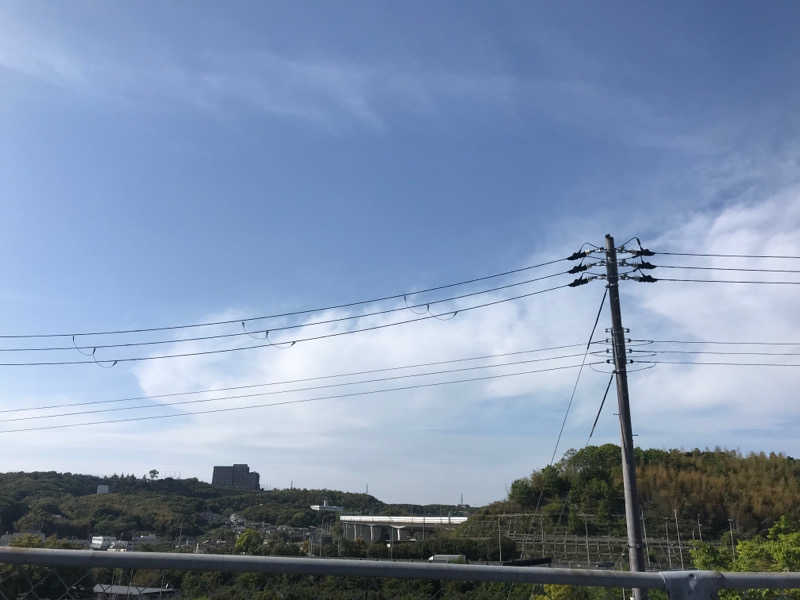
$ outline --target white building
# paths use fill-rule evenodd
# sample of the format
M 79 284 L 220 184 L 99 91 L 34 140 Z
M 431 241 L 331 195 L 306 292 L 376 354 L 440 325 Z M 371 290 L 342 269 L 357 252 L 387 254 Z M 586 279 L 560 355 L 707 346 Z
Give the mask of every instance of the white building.
M 315 511 L 324 512 L 343 512 L 344 508 L 340 506 L 329 505 L 325 498 L 322 505 L 311 505 L 310 508 Z

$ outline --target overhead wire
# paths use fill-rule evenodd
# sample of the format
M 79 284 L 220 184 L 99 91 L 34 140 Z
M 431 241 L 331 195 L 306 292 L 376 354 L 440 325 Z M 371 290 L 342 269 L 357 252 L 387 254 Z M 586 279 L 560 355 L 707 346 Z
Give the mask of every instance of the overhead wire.
M 357 376 L 416 368 L 421 368 L 472 361 L 506 357 L 579 347 L 584 347 L 582 343 L 545 347 L 509 352 L 488 354 L 447 360 L 433 361 L 388 367 L 345 372 L 317 376 L 274 381 L 178 392 L 133 396 L 113 399 L 62 403 L 16 408 L 1 409 L 0 414 L 26 412 L 61 408 L 149 400 L 238 390 L 281 385 L 286 385 L 338 378 Z M 592 343 L 602 343 L 601 339 Z
M 545 369 L 531 370 L 509 373 L 421 384 L 417 384 L 372 390 L 350 392 L 339 394 L 267 403 L 263 403 L 232 407 L 224 407 L 199 411 L 188 411 L 163 415 L 151 415 L 85 422 L 49 425 L 1 430 L 0 434 L 47 430 L 62 429 L 87 426 L 155 420 L 240 411 L 276 406 L 298 404 L 328 400 L 355 397 L 399 391 L 408 391 L 417 389 L 438 387 L 455 384 L 494 380 L 511 377 L 576 368 L 582 365 L 572 365 L 552 367 Z
M 738 341 L 702 340 L 682 340 L 668 339 L 664 340 L 654 339 L 632 339 L 633 342 L 658 343 L 683 344 L 698 344 L 721 345 L 739 345 L 784 346 L 791 346 L 800 345 L 800 342 L 752 341 Z
M 620 252 L 626 252 L 625 247 L 630 242 L 635 240 L 641 249 L 641 243 L 639 237 L 640 236 L 631 236 L 631 237 L 621 244 L 617 249 Z
M 479 365 L 434 371 L 406 374 L 353 381 L 349 381 L 264 392 L 169 402 L 154 404 L 149 404 L 96 409 L 31 416 L 6 418 L 0 419 L 0 423 L 37 420 L 82 415 L 168 407 L 190 405 L 229 400 L 234 400 L 285 394 L 341 387 L 376 383 L 421 377 L 427 377 L 446 374 L 528 364 L 573 358 L 586 355 L 583 353 L 556 356 L 484 365 Z
M 547 466 L 550 467 L 554 462 L 567 420 L 586 361 L 602 311 L 608 292 L 608 287 L 606 286 L 603 293 L 599 307 L 592 326 L 582 361 L 575 380 L 556 440 L 551 458 Z M 544 493 L 544 487 L 541 488 L 534 511 L 538 512 L 540 508 Z M 604 361 L 593 364 L 605 364 Z
M 412 304 L 369 312 L 303 323 L 272 327 L 267 329 L 191 337 L 106 344 L 83 345 L 59 346 L 0 348 L 0 352 L 32 352 L 77 350 L 86 356 L 92 356 L 96 350 L 115 348 L 138 347 L 155 345 L 215 340 L 247 336 L 251 337 L 255 334 L 262 334 L 266 336 L 271 333 L 342 322 L 408 310 L 418 315 L 428 313 L 431 305 L 444 303 L 521 286 L 566 274 L 568 270 L 539 277 L 482 290 L 416 304 Z M 413 310 L 420 307 L 428 307 L 427 311 L 418 313 Z M 459 311 L 440 313 L 446 315 Z M 83 350 L 93 350 L 89 353 L 84 353 Z
M 740 362 L 730 362 L 716 361 L 712 362 L 704 361 L 676 361 L 654 360 L 634 360 L 634 363 L 655 364 L 691 365 L 735 366 L 772 367 L 800 367 L 800 363 L 760 363 L 750 362 L 746 363 Z
M 564 257 L 488 275 L 411 291 L 404 292 L 343 303 L 286 312 L 223 320 L 163 326 L 108 330 L 80 331 L 49 333 L 19 334 L 8 334 L 0 335 L 0 339 L 47 338 L 65 338 L 95 335 L 110 335 L 164 331 L 232 324 L 293 316 L 344 308 L 402 298 L 451 288 L 514 274 L 566 261 Z
M 627 374 L 635 373 L 649 369 L 655 367 L 655 365 L 649 365 L 645 367 L 635 368 L 631 368 L 629 367 L 625 369 Z M 609 371 L 597 368 L 594 366 L 590 366 L 591 370 L 597 373 L 609 375 L 608 374 L 614 373 L 613 368 Z M 607 360 L 606 364 L 610 364 Z
M 616 371 L 612 371 L 607 385 L 604 392 L 598 411 L 595 418 L 585 445 L 587 447 L 591 439 L 595 430 L 601 414 L 609 391 L 612 383 L 616 375 Z
M 578 372 L 565 412 L 555 444 L 552 456 L 550 462 L 551 465 L 555 459 L 568 416 L 570 412 L 582 373 L 584 367 L 581 367 Z M 584 358 L 582 363 L 585 363 L 602 311 L 608 291 L 605 286 L 603 295 L 589 337 L 584 354 Z
M 418 322 L 449 315 L 455 312 L 462 313 L 534 296 L 540 294 L 571 287 L 569 283 L 548 288 L 466 307 L 444 311 L 440 313 L 431 314 L 394 322 L 307 337 L 281 341 L 277 342 L 210 350 L 134 357 L 109 358 L 90 360 L 35 361 L 23 362 L 1 362 L 0 366 L 57 366 L 87 364 L 93 364 L 97 362 L 112 363 L 141 362 L 162 359 L 213 355 L 281 345 L 286 345 L 290 347 L 298 343 L 338 337 L 368 331 L 378 330 L 405 324 Z
M 800 285 L 800 281 L 775 281 L 753 280 L 727 280 L 705 279 L 695 279 L 673 278 L 657 277 L 651 279 L 654 281 L 688 282 L 699 283 L 714 283 L 737 284 L 755 284 L 778 285 Z
M 662 349 L 657 348 L 649 350 L 632 350 L 632 352 L 646 352 L 654 355 L 661 354 L 677 354 L 700 355 L 727 355 L 758 356 L 800 356 L 800 352 L 771 352 L 757 351 L 753 352 L 733 351 L 696 351 L 684 350 Z
M 725 271 L 757 272 L 774 273 L 783 273 L 796 274 L 800 273 L 800 270 L 784 269 L 747 268 L 739 267 L 712 267 L 708 266 L 668 265 L 657 264 L 652 266 L 658 269 L 677 269 L 700 270 Z
M 747 254 L 725 253 L 708 253 L 686 252 L 660 251 L 652 251 L 653 254 L 658 255 L 686 256 L 705 257 L 732 258 L 750 258 L 785 259 L 800 259 L 800 256 L 784 255 L 761 255 Z

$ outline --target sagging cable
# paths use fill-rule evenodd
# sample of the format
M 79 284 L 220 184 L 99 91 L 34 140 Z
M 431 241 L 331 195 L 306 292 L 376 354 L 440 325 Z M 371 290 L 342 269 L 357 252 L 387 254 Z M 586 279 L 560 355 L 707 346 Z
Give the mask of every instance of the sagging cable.
M 606 400 L 611 385 L 616 375 L 616 371 L 612 371 L 611 376 L 609 379 L 608 383 L 602 398 L 601 403 L 596 416 L 589 435 L 587 439 L 586 445 L 588 445 L 592 437 L 594 432 Z

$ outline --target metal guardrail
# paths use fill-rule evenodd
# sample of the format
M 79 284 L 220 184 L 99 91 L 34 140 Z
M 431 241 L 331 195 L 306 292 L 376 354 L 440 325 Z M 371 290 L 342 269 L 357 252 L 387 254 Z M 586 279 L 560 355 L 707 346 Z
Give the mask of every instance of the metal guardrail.
M 666 591 L 671 600 L 710 600 L 719 589 L 756 589 L 760 588 L 783 589 L 800 588 L 800 573 L 724 573 L 709 571 L 628 572 L 575 569 L 448 564 L 433 564 L 344 559 L 325 559 L 231 555 L 162 553 L 156 552 L 115 552 L 7 547 L 0 547 L 0 563 L 54 567 L 163 569 L 250 572 L 277 574 L 291 574 L 485 581 L 519 583 L 657 589 Z

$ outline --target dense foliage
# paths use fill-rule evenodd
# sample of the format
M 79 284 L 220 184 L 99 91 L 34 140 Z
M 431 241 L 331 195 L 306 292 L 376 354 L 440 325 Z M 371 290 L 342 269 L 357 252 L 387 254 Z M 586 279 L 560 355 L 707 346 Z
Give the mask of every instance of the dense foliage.
M 713 546 L 703 543 L 694 543 L 691 553 L 694 565 L 700 569 L 727 571 L 754 571 L 759 572 L 778 571 L 800 571 L 800 529 L 797 522 L 793 522 L 785 517 L 781 517 L 764 535 L 758 535 L 749 539 L 741 540 L 734 545 L 724 544 Z M 790 598 L 796 600 L 800 599 L 800 590 L 752 590 L 743 592 L 733 591 L 722 591 L 719 595 L 721 600 Z
M 350 513 L 387 514 L 398 511 L 402 514 L 448 514 L 458 507 L 443 505 L 393 505 L 384 503 L 369 495 L 328 490 L 288 489 L 252 492 L 218 489 L 196 479 L 153 479 L 128 475 L 100 477 L 67 473 L 45 472 L 23 473 L 0 473 L 0 533 L 10 531 L 39 531 L 62 538 L 87 538 L 93 535 L 110 535 L 125 538 L 136 532 L 151 532 L 166 538 L 176 538 L 180 535 L 197 536 L 213 530 L 219 518 L 227 518 L 233 511 L 248 520 L 280 525 L 303 527 L 320 524 L 321 514 L 310 509 L 311 504 L 320 504 L 325 498 L 332 505 L 344 506 Z M 107 484 L 112 493 L 96 495 L 97 484 Z
M 654 522 L 677 513 L 683 520 L 700 521 L 708 537 L 719 537 L 729 528 L 729 519 L 733 519 L 739 535 L 747 536 L 764 532 L 784 514 L 791 519 L 800 518 L 800 461 L 780 454 L 752 454 L 745 456 L 734 450 L 686 450 L 636 450 L 637 470 L 640 495 L 647 518 Z M 494 505 L 485 512 L 510 512 L 535 509 L 538 503 L 550 517 L 570 524 L 575 531 L 584 531 L 580 514 L 594 515 L 588 524 L 604 534 L 609 531 L 624 533 L 624 503 L 619 446 L 608 444 L 567 452 L 560 462 L 535 472 L 528 478 L 514 481 L 507 502 Z
M 180 533 L 224 540 L 227 551 L 263 555 L 302 555 L 308 546 L 277 536 L 265 537 L 262 530 L 250 529 L 238 534 L 219 520 L 233 512 L 250 521 L 293 526 L 319 525 L 321 515 L 308 507 L 325 499 L 350 511 L 377 514 L 448 514 L 458 507 L 385 504 L 371 496 L 326 490 L 277 490 L 248 493 L 215 489 L 201 481 L 116 476 L 107 478 L 51 473 L 0 473 L 0 528 L 4 531 L 41 531 L 50 537 L 44 541 L 35 536 L 18 538 L 15 544 L 65 547 L 67 537 L 85 538 L 93 534 L 124 535 L 136 531 L 150 531 L 170 539 Z M 800 569 L 800 466 L 793 458 L 781 455 L 749 454 L 717 449 L 712 451 L 636 450 L 640 493 L 647 517 L 657 522 L 663 516 L 681 515 L 682 519 L 702 522 L 706 543 L 690 541 L 692 566 L 703 569 L 776 571 Z M 593 515 L 588 526 L 600 533 L 624 533 L 624 508 L 619 447 L 608 445 L 567 452 L 561 461 L 513 483 L 507 500 L 485 507 L 457 531 L 430 536 L 427 540 L 392 545 L 340 539 L 337 530 L 315 554 L 370 558 L 423 559 L 431 554 L 464 554 L 472 561 L 494 561 L 520 552 L 505 535 L 498 546 L 497 514 L 533 512 L 539 505 L 553 524 L 562 523 L 583 534 L 583 514 Z M 602 600 L 620 597 L 621 590 L 501 584 L 246 574 L 140 571 L 135 574 L 135 583 L 149 586 L 166 582 L 182 591 L 183 597 L 200 599 L 349 598 L 406 598 L 554 600 Z M 0 565 L 3 592 L 11 598 L 26 590 L 27 580 Z M 39 585 L 40 594 L 60 595 L 58 579 L 35 567 L 27 574 Z M 800 592 L 721 592 L 722 600 L 788 597 L 800 599 Z M 123 581 L 132 574 L 97 569 L 83 583 Z M 100 482 L 110 486 L 112 494 L 96 495 L 96 487 Z M 477 522 L 495 528 L 490 536 L 474 529 Z M 729 534 L 730 518 L 736 523 L 736 540 Z M 63 579 L 81 575 L 66 571 Z

